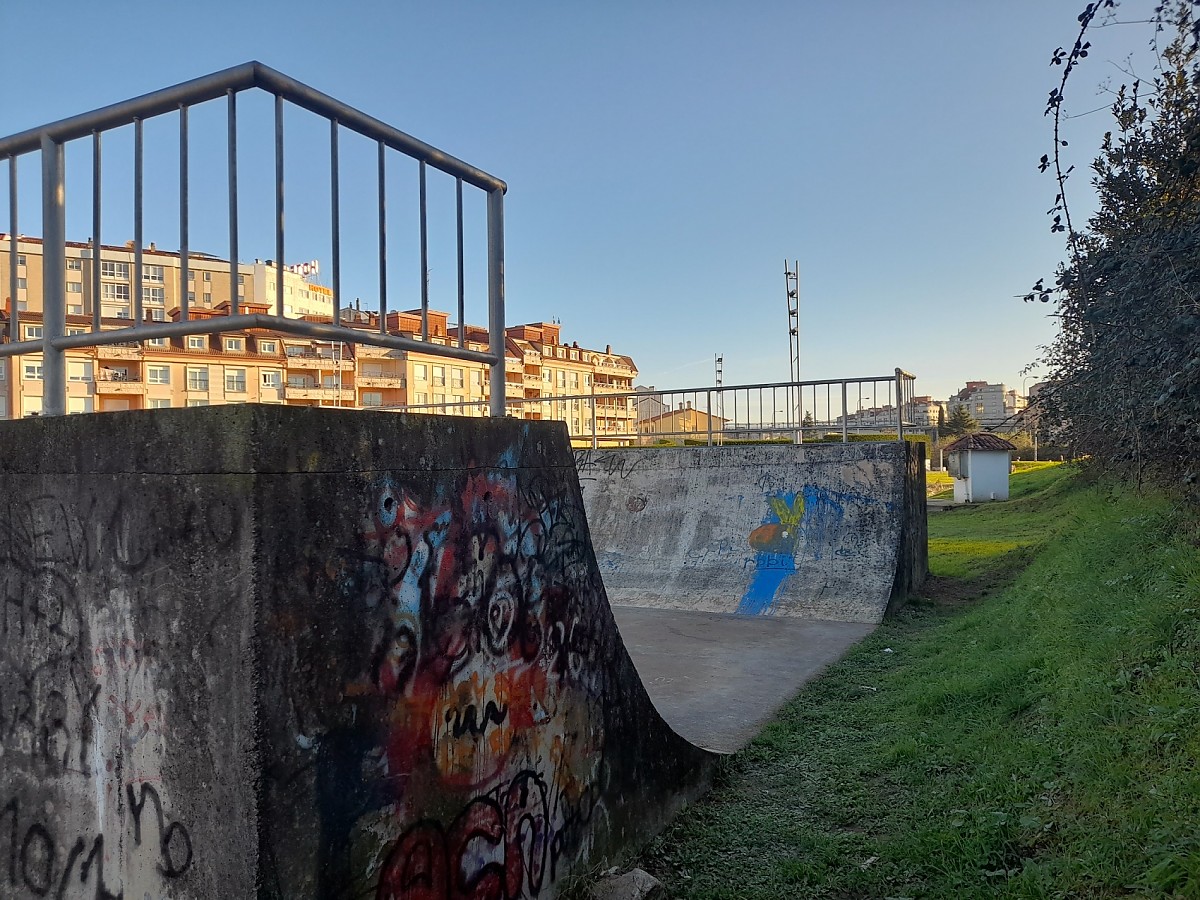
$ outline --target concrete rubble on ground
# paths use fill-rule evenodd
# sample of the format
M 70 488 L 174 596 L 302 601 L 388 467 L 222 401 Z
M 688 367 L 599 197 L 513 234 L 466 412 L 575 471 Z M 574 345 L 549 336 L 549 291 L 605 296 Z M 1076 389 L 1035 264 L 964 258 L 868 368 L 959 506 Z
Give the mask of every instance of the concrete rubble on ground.
M 661 882 L 653 876 L 641 869 L 636 868 L 624 873 L 606 877 L 591 887 L 588 894 L 589 900 L 658 900 L 666 895 Z

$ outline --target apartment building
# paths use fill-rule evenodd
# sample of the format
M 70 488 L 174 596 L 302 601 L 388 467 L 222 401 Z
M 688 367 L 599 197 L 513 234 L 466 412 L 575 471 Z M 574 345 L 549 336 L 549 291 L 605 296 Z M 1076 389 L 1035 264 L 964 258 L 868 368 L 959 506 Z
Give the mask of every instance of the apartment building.
M 1027 407 L 1026 398 L 1019 395 L 1017 391 L 1003 384 L 993 384 L 982 381 L 968 381 L 965 387 L 950 397 L 947 404 L 946 415 L 950 416 L 960 407 L 965 409 L 983 428 L 1000 428 L 1015 425 L 1019 413 Z
M 491 373 L 488 365 L 416 352 L 306 338 L 260 329 L 73 349 L 67 352 L 68 413 L 246 402 L 443 412 L 487 416 Z M 573 435 L 614 435 L 635 432 L 634 400 L 612 395 L 631 390 L 637 368 L 628 356 L 562 344 L 558 324 L 532 323 L 506 329 L 506 396 L 509 415 L 524 419 L 563 419 Z M 0 234 L 0 295 L 5 298 L 1 332 L 6 340 L 32 340 L 42 337 L 42 257 L 40 240 L 21 237 L 18 243 L 18 307 L 21 312 L 20 335 L 9 336 L 8 237 Z M 179 256 L 154 249 L 143 251 L 143 316 L 150 321 L 175 321 L 181 317 Z M 130 247 L 104 247 L 101 254 L 101 328 L 127 327 L 132 320 L 133 252 Z M 38 354 L 0 360 L 0 419 L 37 415 L 42 411 L 42 362 Z M 225 260 L 189 255 L 189 310 L 190 318 L 220 317 L 230 313 L 230 266 Z M 92 328 L 91 245 L 73 244 L 67 248 L 67 333 L 85 333 Z M 284 315 L 332 322 L 332 291 L 285 269 Z M 271 261 L 239 265 L 237 292 L 241 312 L 274 312 L 276 271 Z M 448 312 L 428 310 L 428 343 L 435 345 L 458 345 L 460 326 L 450 326 Z M 421 311 L 388 312 L 384 329 L 389 333 L 416 339 L 423 333 Z M 351 308 L 342 310 L 342 325 L 378 333 L 378 314 Z M 487 329 L 468 325 L 461 327 L 464 347 L 480 351 L 489 350 Z
M 908 406 L 912 424 L 924 427 L 936 427 L 939 423 L 939 415 L 945 416 L 945 401 L 935 400 L 931 395 L 914 396 Z

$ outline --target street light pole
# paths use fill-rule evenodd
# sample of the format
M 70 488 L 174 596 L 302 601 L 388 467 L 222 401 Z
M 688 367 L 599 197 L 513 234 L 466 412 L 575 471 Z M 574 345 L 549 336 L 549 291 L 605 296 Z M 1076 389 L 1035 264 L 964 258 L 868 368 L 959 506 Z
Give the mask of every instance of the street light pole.
M 1032 433 L 1034 461 L 1038 461 L 1038 430 L 1036 418 L 1030 414 L 1030 406 L 1029 399 L 1026 393 L 1026 386 L 1029 379 L 1037 376 L 1028 375 L 1024 377 L 1022 385 L 1022 395 L 1026 402 L 1025 412 L 1027 421 L 1031 424 L 1030 432 Z

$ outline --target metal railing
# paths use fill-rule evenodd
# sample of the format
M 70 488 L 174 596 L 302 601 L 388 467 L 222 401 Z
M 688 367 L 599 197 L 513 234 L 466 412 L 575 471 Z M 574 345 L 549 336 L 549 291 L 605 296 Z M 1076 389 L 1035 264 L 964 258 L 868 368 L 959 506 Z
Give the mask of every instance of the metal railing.
M 490 364 L 495 382 L 504 378 L 503 181 L 258 62 L 250 62 L 126 101 L 0 139 L 0 158 L 9 160 L 10 307 L 9 343 L 0 344 L 0 358 L 41 352 L 45 377 L 43 415 L 65 414 L 66 349 L 140 340 L 258 328 L 322 340 L 374 345 Z M 332 245 L 332 323 L 322 323 L 284 317 L 285 199 L 283 175 L 285 103 L 307 110 L 329 122 L 330 218 Z M 426 171 L 427 165 L 454 177 L 456 186 L 458 322 L 465 322 L 463 184 L 486 193 L 488 351 L 467 348 L 461 327 L 457 342 L 430 342 Z M 226 122 L 230 291 L 228 315 L 195 319 L 189 317 L 188 282 L 189 256 L 189 108 L 223 98 L 227 105 Z M 239 272 L 237 95 L 255 88 L 274 96 L 275 212 L 275 314 L 241 312 L 236 289 Z M 144 122 L 163 115 L 179 117 L 179 277 L 180 319 L 173 322 L 145 322 L 142 311 Z M 345 129 L 363 136 L 377 144 L 377 206 L 379 273 L 379 332 L 342 326 L 338 134 Z M 102 149 L 104 133 L 133 125 L 133 325 L 101 330 L 101 294 Z M 421 340 L 387 332 L 386 152 L 396 151 L 419 162 Z M 88 333 L 65 335 L 66 295 L 66 144 L 90 138 L 92 147 L 92 326 Z M 19 246 L 18 158 L 40 153 L 44 266 L 43 335 L 39 340 L 19 341 L 18 264 Z M 492 415 L 504 415 L 504 397 L 499 395 L 489 407 Z
M 597 447 L 689 443 L 713 445 L 742 441 L 789 441 L 850 440 L 852 435 L 895 435 L 898 440 L 914 428 L 912 409 L 916 376 L 897 368 L 892 375 L 781 383 L 699 387 L 660 391 L 600 391 L 562 396 L 507 397 L 507 414 L 518 418 L 566 421 L 571 439 Z M 476 416 L 488 400 L 414 404 L 380 407 L 392 411 Z

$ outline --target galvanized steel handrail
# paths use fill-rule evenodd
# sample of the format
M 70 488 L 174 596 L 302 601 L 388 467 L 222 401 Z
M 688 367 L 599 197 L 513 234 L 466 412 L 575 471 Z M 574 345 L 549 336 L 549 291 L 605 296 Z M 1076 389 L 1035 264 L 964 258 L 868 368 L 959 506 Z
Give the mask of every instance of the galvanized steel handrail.
M 65 349 L 129 341 L 257 328 L 306 337 L 372 345 L 491 364 L 493 381 L 503 381 L 504 363 L 503 197 L 507 185 L 501 180 L 344 103 L 255 61 L 0 139 L 0 158 L 9 160 L 11 265 L 9 343 L 0 344 L 0 358 L 32 352 L 43 353 L 45 415 L 65 413 Z M 332 322 L 328 324 L 284 318 L 284 101 L 330 121 L 332 273 Z M 487 192 L 488 352 L 467 349 L 461 326 L 456 346 L 429 343 L 426 184 L 427 165 L 456 178 L 459 323 L 463 323 L 463 182 Z M 189 199 L 188 108 L 225 97 L 228 104 L 228 148 L 230 315 L 191 320 L 188 297 L 189 247 Z M 256 87 L 275 96 L 276 213 L 275 218 L 275 314 L 245 313 L 238 309 L 239 241 L 237 191 L 237 94 Z M 180 269 L 180 322 L 147 324 L 142 317 L 143 233 L 143 125 L 146 119 L 170 113 L 179 113 Z M 377 142 L 380 281 L 378 332 L 341 326 L 341 284 L 338 137 L 342 127 Z M 106 131 L 134 125 L 134 155 L 133 326 L 101 330 L 101 137 Z M 387 332 L 385 153 L 389 148 L 418 160 L 420 181 L 421 341 Z M 89 137 L 93 140 L 92 332 L 80 335 L 65 335 L 66 296 L 65 169 L 64 144 Z M 19 341 L 17 160 L 21 155 L 41 152 L 43 217 L 43 337 L 37 341 Z M 504 415 L 504 397 L 492 398 L 490 413 Z
M 664 390 L 603 390 L 593 381 L 591 393 L 536 396 L 507 396 L 507 384 L 524 391 L 523 382 L 505 382 L 505 405 L 517 409 L 530 407 L 550 410 L 549 419 L 561 419 L 570 407 L 581 410 L 586 405 L 590 413 L 590 424 L 568 429 L 572 437 L 598 447 L 600 441 L 641 442 L 651 439 L 699 439 L 711 444 L 766 435 L 784 437 L 803 444 L 807 434 L 840 432 L 843 443 L 854 433 L 894 431 L 899 441 L 915 426 L 911 410 L 916 376 L 898 368 L 890 375 L 739 385 L 703 386 Z M 470 415 L 487 401 L 447 400 L 439 402 L 376 407 L 390 411 Z M 662 425 L 657 421 L 692 412 L 704 415 L 704 427 L 700 429 Z M 622 412 L 630 416 L 627 430 L 599 426 L 599 418 Z M 805 413 L 820 413 L 818 388 L 826 388 L 825 418 L 805 420 Z M 776 409 L 779 394 L 800 400 L 796 408 L 785 410 Z M 871 400 L 884 400 L 883 408 L 863 407 L 866 387 L 872 388 Z M 648 401 L 663 408 L 651 415 L 641 415 L 639 404 Z M 886 392 L 885 398 L 874 395 L 881 385 Z M 493 381 L 490 400 L 496 399 L 497 387 Z M 662 404 L 662 398 L 671 398 L 673 403 Z M 732 410 L 726 408 L 726 400 L 732 400 Z M 788 413 L 781 421 L 777 412 Z M 804 400 L 811 390 L 811 403 Z M 764 405 L 763 398 L 768 396 L 771 402 Z M 739 411 L 738 397 L 744 398 Z
M 222 98 L 229 93 L 259 88 L 323 117 L 337 119 L 340 124 L 365 136 L 383 142 L 393 149 L 419 159 L 486 191 L 508 189 L 504 181 L 305 84 L 257 61 L 251 61 L 134 98 L 28 130 L 0 139 L 0 158 L 8 158 L 39 150 L 44 136 L 57 143 L 90 136 L 97 131 L 106 131 L 201 103 Z

